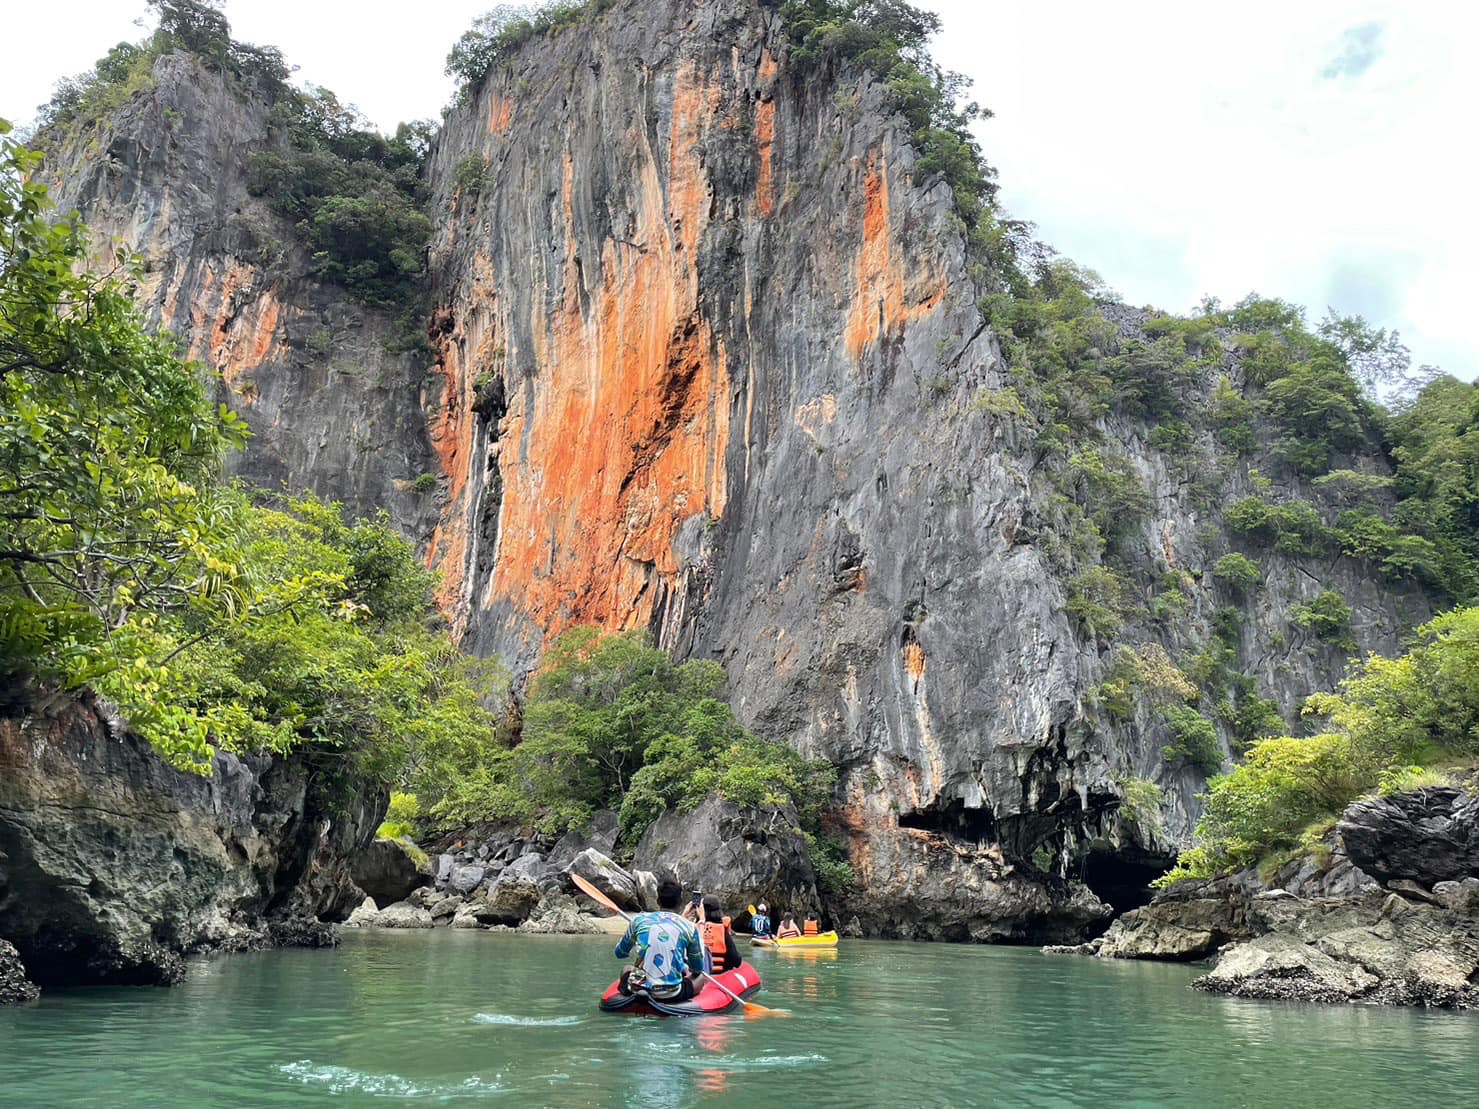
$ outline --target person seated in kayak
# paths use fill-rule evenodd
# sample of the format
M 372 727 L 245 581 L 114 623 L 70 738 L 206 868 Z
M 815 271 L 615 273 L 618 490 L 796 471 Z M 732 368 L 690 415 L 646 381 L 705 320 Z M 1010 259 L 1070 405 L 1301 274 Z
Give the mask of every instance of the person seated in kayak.
M 803 935 L 808 936 L 817 936 L 820 932 L 820 923 L 814 911 L 809 910 L 803 925 Z
M 792 913 L 788 912 L 783 915 L 782 920 L 776 934 L 776 939 L 785 939 L 797 937 L 802 934 L 796 924 Z
M 704 921 L 699 925 L 706 951 L 710 956 L 713 973 L 717 974 L 736 969 L 741 965 L 742 958 L 728 918 L 724 916 L 718 899 L 715 895 L 706 895 L 703 899 Z
M 770 937 L 772 924 L 768 914 L 767 904 L 761 903 L 751 918 L 751 932 L 753 937 L 763 939 Z
M 624 959 L 635 949 L 637 953 L 635 965 L 622 971 L 619 988 L 625 995 L 641 989 L 660 1001 L 677 1002 L 691 999 L 696 993 L 695 975 L 703 968 L 704 950 L 697 926 L 684 918 L 678 912 L 683 896 L 681 886 L 674 879 L 664 879 L 659 885 L 657 895 L 659 910 L 636 913 L 615 949 L 616 957 Z

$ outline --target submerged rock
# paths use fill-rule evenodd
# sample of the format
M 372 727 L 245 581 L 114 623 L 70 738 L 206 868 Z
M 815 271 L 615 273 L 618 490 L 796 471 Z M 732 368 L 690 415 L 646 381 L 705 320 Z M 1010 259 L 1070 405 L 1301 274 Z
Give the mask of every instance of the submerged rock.
M 0 1006 L 26 1003 L 36 999 L 40 992 L 37 986 L 28 979 L 16 948 L 5 940 L 0 940 Z
M 401 839 L 378 838 L 356 854 L 351 863 L 351 877 L 364 892 L 379 902 L 389 903 L 404 900 L 416 889 L 432 882 L 432 870 L 426 855 L 409 840 Z
M 328 793 L 325 776 L 313 772 L 311 751 L 284 759 L 216 754 L 206 777 L 173 770 L 105 704 L 90 694 L 47 699 L 36 693 L 28 702 L 8 705 L 0 719 L 0 933 L 15 945 L 31 979 L 42 987 L 93 984 L 171 984 L 183 975 L 183 955 L 199 951 L 334 941 L 331 929 L 318 928 L 319 919 L 342 920 L 363 897 L 349 874 L 349 860 L 369 842 L 384 813 L 386 796 L 367 790 Z

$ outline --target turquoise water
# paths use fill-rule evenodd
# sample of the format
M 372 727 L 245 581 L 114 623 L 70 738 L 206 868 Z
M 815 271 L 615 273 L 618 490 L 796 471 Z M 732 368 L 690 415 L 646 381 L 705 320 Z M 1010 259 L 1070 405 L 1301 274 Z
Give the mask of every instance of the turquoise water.
M 1195 968 L 1042 956 L 1033 949 L 853 942 L 820 954 L 756 952 L 766 986 L 756 1000 L 793 1011 L 793 1020 L 723 1017 L 661 1020 L 599 1014 L 594 999 L 619 969 L 606 939 L 436 931 L 349 933 L 338 951 L 285 951 L 232 956 L 195 964 L 185 984 L 172 990 L 90 990 L 50 995 L 35 1007 L 0 1011 L 0 1104 L 8 1106 L 216 1106 L 456 1104 L 583 1106 L 776 1105 L 1269 1106 L 1471 1105 L 1479 1086 L 1479 1016 L 1368 1008 L 1333 1008 L 1215 998 L 1186 989 Z

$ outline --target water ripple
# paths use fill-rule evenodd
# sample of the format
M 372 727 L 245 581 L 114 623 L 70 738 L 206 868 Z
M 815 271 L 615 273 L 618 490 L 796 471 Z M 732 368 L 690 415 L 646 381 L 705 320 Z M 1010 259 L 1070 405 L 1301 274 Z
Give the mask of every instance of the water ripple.
M 428 1084 L 398 1075 L 365 1073 L 341 1066 L 316 1064 L 309 1060 L 301 1060 L 278 1067 L 283 1074 L 307 1085 L 321 1086 L 334 1093 L 359 1093 L 374 1096 L 404 1098 L 447 1098 L 479 1096 L 504 1092 L 502 1085 L 471 1076 L 456 1084 Z

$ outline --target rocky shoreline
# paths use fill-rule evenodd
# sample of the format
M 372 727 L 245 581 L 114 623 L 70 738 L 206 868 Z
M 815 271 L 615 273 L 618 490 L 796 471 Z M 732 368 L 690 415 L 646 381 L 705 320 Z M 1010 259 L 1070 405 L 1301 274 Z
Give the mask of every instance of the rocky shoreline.
M 1145 906 L 1120 916 L 1102 937 L 1085 944 L 1044 948 L 1049 952 L 1101 957 L 1197 961 L 1215 957 L 1213 969 L 1192 984 L 1199 989 L 1238 997 L 1479 1009 L 1479 792 L 1472 787 L 1433 787 L 1359 801 L 1349 807 L 1320 849 L 1264 878 L 1251 869 L 1210 881 L 1178 882 Z
M 371 840 L 388 799 L 302 757 L 246 757 L 217 753 L 208 777 L 174 770 L 124 724 L 110 704 L 90 694 L 54 696 L 30 689 L 6 703 L 0 720 L 0 1001 L 28 1000 L 34 989 L 83 985 L 171 985 L 183 977 L 186 956 L 280 945 L 323 946 L 338 942 L 333 922 L 343 920 L 363 896 L 349 875 L 350 861 Z

